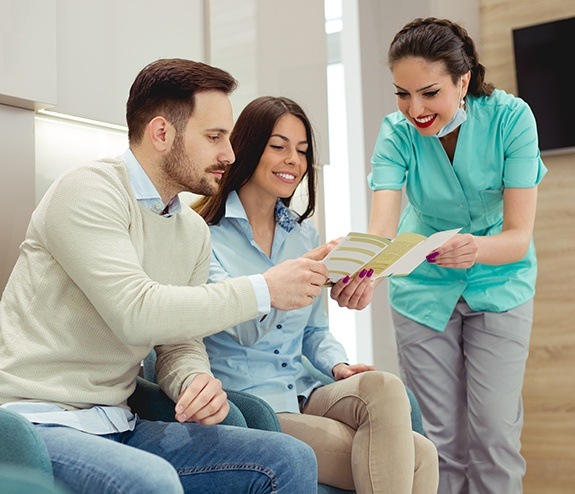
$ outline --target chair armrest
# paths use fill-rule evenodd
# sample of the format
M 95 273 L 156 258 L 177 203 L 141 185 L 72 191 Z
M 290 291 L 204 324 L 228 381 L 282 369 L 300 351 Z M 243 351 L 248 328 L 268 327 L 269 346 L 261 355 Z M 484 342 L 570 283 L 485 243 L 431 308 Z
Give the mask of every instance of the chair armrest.
M 0 442 L 0 464 L 7 465 L 12 465 L 25 469 L 36 474 L 38 478 L 46 482 L 53 483 L 53 474 L 51 462 L 47 447 L 33 424 L 21 415 L 5 408 L 0 408 L 0 436 L 2 439 Z
M 52 480 L 38 474 L 38 470 L 31 468 L 26 468 L 18 466 L 0 464 L 0 492 L 12 494 L 70 494 L 68 490 L 63 490 L 64 488 L 57 487 Z
M 336 487 L 322 484 L 318 484 L 318 489 L 317 494 L 355 494 L 355 491 L 345 490 L 340 489 Z
M 242 392 L 225 390 L 228 395 L 228 399 L 236 404 L 245 418 L 249 428 L 265 430 L 277 432 L 281 432 L 281 428 L 275 412 L 267 402 L 256 396 Z M 318 494 L 354 494 L 355 491 L 342 490 L 332 486 L 318 484 Z
M 405 388 L 410 402 L 411 408 L 411 415 L 412 429 L 420 434 L 425 436 L 422 419 L 422 415 L 420 407 L 418 402 L 415 396 L 411 390 L 406 386 Z
M 133 412 L 143 419 L 157 421 L 171 422 L 175 421 L 175 404 L 161 389 L 158 385 L 138 376 L 136 379 L 136 388 L 134 392 L 128 400 L 128 404 Z
M 281 428 L 279 422 L 275 413 L 271 406 L 264 400 L 256 396 L 246 393 L 226 389 L 228 400 L 236 405 L 245 419 L 247 427 L 256 429 L 281 432 Z
M 175 404 L 161 389 L 159 385 L 138 376 L 136 383 L 136 388 L 134 392 L 128 400 L 128 404 L 133 412 L 138 414 L 139 418 L 156 421 L 175 422 Z M 232 425 L 242 427 L 247 427 L 246 421 L 240 411 L 234 403 L 229 400 L 230 410 L 227 417 L 221 423 L 225 425 Z

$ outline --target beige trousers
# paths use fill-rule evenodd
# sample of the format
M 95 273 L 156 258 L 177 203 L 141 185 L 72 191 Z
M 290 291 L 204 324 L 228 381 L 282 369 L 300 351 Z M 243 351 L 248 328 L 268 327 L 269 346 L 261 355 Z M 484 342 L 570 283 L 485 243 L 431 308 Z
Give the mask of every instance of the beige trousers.
M 438 456 L 434 445 L 421 435 L 411 430 L 410 407 L 403 382 L 396 376 L 388 372 L 368 371 L 316 389 L 305 404 L 301 414 L 289 413 L 279 413 L 278 418 L 284 432 L 305 442 L 313 448 L 318 460 L 319 483 L 355 491 L 359 494 L 436 494 L 438 487 Z

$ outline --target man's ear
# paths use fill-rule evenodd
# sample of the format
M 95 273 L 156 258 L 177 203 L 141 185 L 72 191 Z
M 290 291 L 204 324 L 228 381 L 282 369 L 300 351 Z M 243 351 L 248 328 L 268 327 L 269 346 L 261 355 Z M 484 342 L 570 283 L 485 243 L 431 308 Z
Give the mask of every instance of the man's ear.
M 170 150 L 175 136 L 175 127 L 162 116 L 156 116 L 147 124 L 147 130 L 151 143 L 158 152 L 163 153 Z

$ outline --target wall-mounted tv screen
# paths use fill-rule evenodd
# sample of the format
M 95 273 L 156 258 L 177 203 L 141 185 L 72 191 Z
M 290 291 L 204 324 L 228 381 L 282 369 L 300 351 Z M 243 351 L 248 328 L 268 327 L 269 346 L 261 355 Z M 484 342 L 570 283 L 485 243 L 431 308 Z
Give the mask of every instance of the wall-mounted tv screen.
M 518 96 L 525 100 L 530 106 L 537 121 L 540 148 L 543 154 L 553 154 L 550 152 L 575 152 L 575 100 L 573 96 L 572 71 L 575 49 L 575 17 L 574 17 L 512 30 L 513 38 Z

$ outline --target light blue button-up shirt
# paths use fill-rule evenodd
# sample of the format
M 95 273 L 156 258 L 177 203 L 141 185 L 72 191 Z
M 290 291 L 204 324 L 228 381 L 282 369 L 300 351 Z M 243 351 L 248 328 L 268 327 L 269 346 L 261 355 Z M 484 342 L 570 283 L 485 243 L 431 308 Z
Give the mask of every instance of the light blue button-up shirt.
M 250 393 L 260 397 L 269 403 L 276 412 L 299 412 L 298 396 L 306 397 L 321 383 L 313 378 L 302 364 L 301 355 L 307 356 L 314 365 L 329 376 L 335 364 L 348 361 L 343 347 L 329 332 L 327 316 L 324 309 L 326 292 L 310 306 L 286 312 L 273 309 L 263 321 L 258 318 L 238 325 L 204 339 L 213 374 L 221 380 L 225 388 Z M 227 200 L 225 215 L 219 223 L 210 227 L 213 251 L 209 282 L 215 282 L 231 277 L 261 273 L 283 261 L 299 257 L 320 244 L 319 236 L 311 221 L 306 220 L 300 224 L 296 221 L 297 216 L 278 200 L 276 207 L 276 225 L 270 259 L 253 240 L 253 233 L 244 209 L 236 192 L 232 192 Z
M 547 171 L 540 157 L 535 119 L 528 105 L 523 100 L 496 89 L 490 97 L 466 97 L 467 120 L 461 125 L 453 161 L 449 160 L 438 138 L 421 135 L 399 111 L 384 118 L 375 146 L 368 182 L 373 190 L 387 189 L 398 190 L 405 185 L 409 203 L 402 214 L 398 232 L 411 231 L 429 235 L 438 231 L 462 227 L 462 232 L 482 236 L 494 235 L 502 231 L 503 217 L 503 192 L 505 188 L 529 188 L 538 185 Z M 395 310 L 426 326 L 443 331 L 458 300 L 462 295 L 473 310 L 480 311 L 502 312 L 518 306 L 533 297 L 537 272 L 537 264 L 534 246 L 532 241 L 525 257 L 517 262 L 496 266 L 477 264 L 468 269 L 443 268 L 424 261 L 410 276 L 389 278 L 389 301 Z

